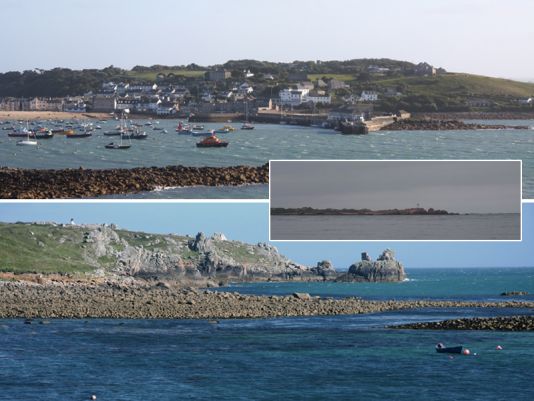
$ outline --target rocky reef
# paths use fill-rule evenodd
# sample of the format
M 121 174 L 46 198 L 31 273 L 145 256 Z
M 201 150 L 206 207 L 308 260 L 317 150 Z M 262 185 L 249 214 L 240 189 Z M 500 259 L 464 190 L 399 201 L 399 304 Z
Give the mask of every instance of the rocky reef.
M 377 261 L 373 261 L 366 251 L 361 254 L 361 260 L 351 265 L 347 273 L 339 276 L 335 281 L 364 282 L 396 282 L 404 280 L 406 276 L 404 269 L 401 263 L 395 259 L 394 251 L 387 249 L 375 260 Z
M 370 301 L 352 297 L 338 299 L 324 298 L 303 293 L 281 296 L 265 296 L 245 295 L 233 292 L 224 292 L 177 287 L 164 281 L 156 282 L 147 281 L 134 285 L 130 283 L 105 280 L 100 282 L 96 281 L 89 282 L 75 282 L 53 281 L 42 284 L 23 282 L 0 282 L 0 318 L 112 318 L 173 319 L 210 319 L 337 315 L 372 313 L 414 308 L 484 307 L 491 308 L 534 308 L 534 302 L 466 302 L 421 300 L 413 301 Z
M 401 325 L 391 327 L 391 328 L 402 329 L 416 329 L 439 330 L 488 330 L 511 331 L 534 331 L 534 316 L 507 316 L 503 317 L 479 318 L 469 318 L 457 319 L 434 322 L 424 322 Z
M 164 167 L 146 167 L 127 169 L 109 169 L 95 170 L 82 168 L 54 170 L 0 168 L 0 199 L 39 199 L 95 197 L 105 195 L 134 193 L 153 190 L 164 187 L 211 186 L 232 186 L 248 184 L 268 183 L 268 164 L 260 166 L 204 167 L 170 166 Z

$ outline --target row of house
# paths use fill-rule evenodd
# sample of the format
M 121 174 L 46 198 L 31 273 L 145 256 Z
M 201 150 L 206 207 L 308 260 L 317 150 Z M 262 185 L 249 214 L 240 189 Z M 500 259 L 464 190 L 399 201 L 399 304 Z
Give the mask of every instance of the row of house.
M 82 97 L 49 98 L 38 97 L 26 98 L 21 98 L 7 97 L 5 98 L 0 98 L 0 111 L 48 111 L 59 112 L 63 111 L 70 112 L 86 112 L 86 103 Z

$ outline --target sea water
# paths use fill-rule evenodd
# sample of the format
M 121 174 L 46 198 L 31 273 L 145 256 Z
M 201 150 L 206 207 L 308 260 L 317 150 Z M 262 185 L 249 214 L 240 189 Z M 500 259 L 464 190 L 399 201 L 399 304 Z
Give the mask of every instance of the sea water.
M 521 228 L 520 214 L 489 214 L 404 216 L 400 215 L 376 216 L 296 216 L 274 215 L 270 217 L 271 240 L 519 240 Z
M 445 309 L 436 308 L 360 315 L 263 319 L 181 320 L 53 319 L 25 325 L 23 319 L 0 319 L 0 400 L 86 400 L 94 393 L 98 400 L 355 400 L 481 400 L 534 400 L 532 373 L 534 369 L 534 333 L 522 332 L 405 330 L 389 329 L 390 325 L 467 317 L 484 317 L 534 313 L 528 309 L 456 308 Z M 351 294 L 373 299 L 430 297 L 448 299 L 493 300 L 504 290 L 526 290 L 534 293 L 534 268 L 457 269 L 408 269 L 410 281 L 399 283 L 367 284 L 359 283 L 312 283 L 290 283 L 282 290 L 279 283 L 249 284 L 227 289 L 269 294 L 308 291 L 316 294 L 347 295 L 348 284 L 352 286 Z M 453 345 L 463 345 L 471 350 L 471 356 L 437 354 L 433 346 L 438 342 Z
M 176 120 L 161 120 L 157 126 L 169 130 L 167 134 L 145 127 L 149 135 L 148 140 L 132 141 L 132 148 L 122 151 L 104 149 L 107 143 L 115 141 L 116 137 L 103 136 L 104 131 L 113 129 L 117 121 L 101 122 L 102 130 L 96 130 L 92 138 L 68 139 L 60 134 L 49 140 L 41 140 L 38 147 L 16 147 L 17 138 L 7 138 L 7 131 L 0 132 L 0 166 L 27 168 L 97 168 L 124 168 L 174 165 L 199 166 L 260 165 L 272 159 L 523 159 L 523 197 L 534 198 L 534 133 L 533 129 L 512 130 L 428 131 L 382 131 L 360 136 L 346 136 L 329 129 L 285 125 L 259 124 L 251 131 L 237 131 L 220 135 L 222 139 L 228 140 L 231 144 L 226 148 L 198 148 L 194 145 L 202 138 L 175 134 Z M 205 124 L 206 130 L 218 128 L 223 124 Z M 534 126 L 534 121 L 522 121 L 523 125 Z

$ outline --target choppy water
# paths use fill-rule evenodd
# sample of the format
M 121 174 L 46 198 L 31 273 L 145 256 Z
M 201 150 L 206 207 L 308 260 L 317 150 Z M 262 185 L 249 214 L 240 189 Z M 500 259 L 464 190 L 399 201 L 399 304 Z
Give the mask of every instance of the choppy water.
M 402 311 L 352 316 L 225 320 L 216 323 L 203 320 L 49 320 L 47 324 L 24 324 L 22 319 L 0 319 L 0 400 L 87 400 L 92 393 L 100 400 L 303 400 L 428 400 L 530 400 L 534 398 L 532 375 L 534 367 L 534 333 L 515 333 L 478 331 L 415 331 L 386 329 L 388 325 L 465 317 L 501 316 L 515 314 L 534 314 L 533 310 L 476 308 L 460 309 L 452 308 Z M 288 283 L 285 289 L 278 283 L 241 285 L 239 291 L 255 289 L 255 293 L 287 293 L 295 290 L 334 295 L 363 295 L 367 298 L 415 298 L 434 294 L 436 298 L 486 300 L 496 298 L 497 291 L 522 289 L 534 292 L 534 268 L 523 269 L 409 269 L 411 281 L 395 284 L 329 283 Z M 478 355 L 451 357 L 434 352 L 436 342 L 452 345 L 463 345 Z M 351 285 L 359 290 L 347 293 Z M 503 351 L 496 351 L 496 345 L 502 345 Z
M 469 214 L 471 215 L 390 216 L 290 216 L 272 215 L 270 227 L 272 240 L 498 240 L 520 240 L 520 214 Z
M 174 131 L 177 121 L 161 120 L 158 126 L 168 129 L 168 134 L 146 128 L 150 136 L 146 141 L 133 141 L 133 147 L 126 151 L 105 150 L 104 145 L 115 139 L 103 136 L 103 132 L 117 125 L 115 121 L 101 123 L 103 129 L 96 132 L 94 137 L 81 139 L 66 139 L 61 135 L 49 140 L 42 140 L 38 148 L 16 146 L 17 138 L 7 138 L 7 131 L 0 131 L 0 165 L 25 168 L 75 168 L 81 166 L 88 168 L 106 168 L 177 165 L 198 166 L 261 165 L 271 159 L 523 159 L 523 197 L 534 198 L 534 130 L 430 131 L 383 131 L 364 136 L 345 136 L 330 130 L 308 127 L 269 125 L 257 125 L 253 131 L 238 131 L 223 135 L 231 144 L 226 148 L 199 149 L 194 145 L 200 138 L 178 135 Z M 207 129 L 219 128 L 221 124 L 205 124 Z M 534 127 L 534 121 L 527 120 L 520 123 Z
M 196 199 L 266 199 L 269 195 L 269 188 L 267 184 L 249 184 L 251 185 L 233 186 L 222 186 L 216 187 L 204 186 L 186 187 L 164 188 L 154 191 L 124 194 L 122 195 L 100 196 L 101 199 L 111 198 L 118 199 L 156 199 L 160 198 Z

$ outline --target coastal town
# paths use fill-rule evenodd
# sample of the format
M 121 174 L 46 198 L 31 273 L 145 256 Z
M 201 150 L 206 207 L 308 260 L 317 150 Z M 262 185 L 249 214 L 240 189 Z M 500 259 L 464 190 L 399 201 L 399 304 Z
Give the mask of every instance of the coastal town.
M 514 96 L 510 93 L 477 93 L 467 89 L 464 95 L 454 97 L 447 94 L 445 84 L 456 85 L 462 81 L 476 80 L 480 78 L 453 74 L 424 62 L 417 64 L 385 59 L 363 59 L 344 62 L 331 61 L 295 62 L 286 64 L 261 62 L 251 60 L 231 61 L 223 65 L 204 67 L 193 65 L 177 67 L 158 66 L 146 67 L 138 66 L 129 71 L 109 67 L 103 70 L 84 70 L 79 72 L 63 69 L 26 71 L 0 74 L 0 112 L 32 111 L 37 112 L 98 113 L 114 113 L 126 110 L 133 114 L 146 117 L 189 119 L 193 121 L 208 121 L 247 120 L 304 125 L 336 124 L 340 121 L 353 121 L 370 120 L 373 116 L 398 115 L 405 110 L 412 112 L 502 111 L 532 112 L 534 89 L 523 96 Z M 6 83 L 8 79 L 26 83 L 17 91 L 28 95 L 18 96 L 13 86 Z M 434 93 L 424 92 L 419 88 L 428 84 L 444 86 Z M 64 81 L 64 76 L 80 83 L 74 87 L 58 88 Z M 90 84 L 84 84 L 86 75 L 91 78 Z M 66 92 L 64 96 L 51 96 L 59 92 Z

